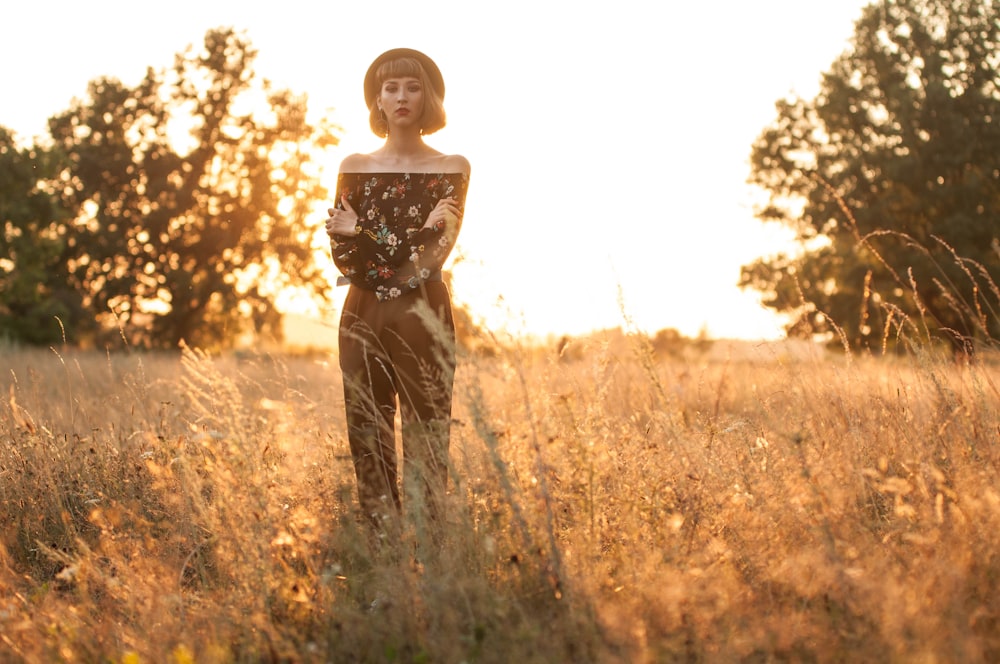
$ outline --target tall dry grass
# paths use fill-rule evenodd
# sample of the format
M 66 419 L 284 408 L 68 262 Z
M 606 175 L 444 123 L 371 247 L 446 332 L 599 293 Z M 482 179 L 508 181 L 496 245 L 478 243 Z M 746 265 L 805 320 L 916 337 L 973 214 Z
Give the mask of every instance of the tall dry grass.
M 258 355 L 214 357 L 189 349 L 180 356 L 1 349 L 3 393 L 0 422 L 0 659 L 12 661 L 209 662 L 305 661 L 314 662 L 997 661 L 1000 657 L 1000 370 L 987 357 L 967 366 L 917 353 L 902 358 L 790 358 L 764 345 L 742 359 L 657 359 L 642 345 L 595 340 L 569 354 L 533 348 L 463 359 L 458 370 L 451 457 L 454 468 L 444 543 L 435 548 L 417 524 L 404 528 L 397 542 L 374 541 L 355 513 L 354 478 L 344 431 L 339 371 L 331 358 Z

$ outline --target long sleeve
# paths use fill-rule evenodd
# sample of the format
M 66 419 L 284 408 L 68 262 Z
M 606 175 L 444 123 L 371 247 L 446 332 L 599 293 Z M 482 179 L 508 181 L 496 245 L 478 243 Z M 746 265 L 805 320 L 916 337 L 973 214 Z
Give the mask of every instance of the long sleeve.
M 335 234 L 331 238 L 331 252 L 334 263 L 344 276 L 350 279 L 359 272 L 358 258 L 360 255 L 357 248 L 357 237 Z
M 431 228 L 423 228 L 426 218 L 442 198 L 454 198 L 464 207 L 468 181 L 464 174 L 382 173 L 342 173 L 338 182 L 337 205 L 342 208 L 341 194 L 346 194 L 348 202 L 358 215 L 359 234 L 355 236 L 334 235 L 331 242 L 333 259 L 339 270 L 354 285 L 374 291 L 380 300 L 395 298 L 420 287 L 423 282 L 439 273 L 455 244 L 461 227 L 461 221 L 451 226 L 441 223 Z

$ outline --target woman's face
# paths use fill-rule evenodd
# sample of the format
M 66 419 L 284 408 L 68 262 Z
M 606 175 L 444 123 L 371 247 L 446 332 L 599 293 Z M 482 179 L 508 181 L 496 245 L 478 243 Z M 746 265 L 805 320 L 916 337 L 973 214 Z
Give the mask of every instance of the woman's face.
M 413 77 L 389 78 L 382 83 L 379 99 L 380 106 L 386 116 L 389 126 L 411 126 L 419 124 L 423 109 L 424 98 L 422 85 L 420 79 Z

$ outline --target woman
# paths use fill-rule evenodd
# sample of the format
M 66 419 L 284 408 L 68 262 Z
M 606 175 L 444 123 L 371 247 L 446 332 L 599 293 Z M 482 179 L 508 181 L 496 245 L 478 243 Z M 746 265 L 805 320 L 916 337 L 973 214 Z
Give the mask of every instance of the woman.
M 340 322 L 339 351 L 343 377 L 349 441 L 357 477 L 359 501 L 364 514 L 378 524 L 400 508 L 394 422 L 398 402 L 401 421 L 405 495 L 416 511 L 426 506 L 433 517 L 438 515 L 448 473 L 447 455 L 455 357 L 454 329 L 449 291 L 441 277 L 441 268 L 455 243 L 461 223 L 471 165 L 463 156 L 442 154 L 425 143 L 423 137 L 445 126 L 443 77 L 435 63 L 419 50 L 393 49 L 377 57 L 365 75 L 364 90 L 372 132 L 386 140 L 382 147 L 368 154 L 352 154 L 342 161 L 338 181 L 338 203 L 327 221 L 334 261 L 344 276 L 339 280 L 350 284 Z

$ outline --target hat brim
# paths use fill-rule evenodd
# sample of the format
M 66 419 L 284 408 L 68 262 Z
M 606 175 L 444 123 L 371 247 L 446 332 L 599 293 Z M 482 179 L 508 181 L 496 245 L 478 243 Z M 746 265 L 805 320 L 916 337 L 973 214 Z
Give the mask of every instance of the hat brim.
M 443 77 L 438 67 L 432 59 L 422 52 L 408 48 L 396 48 L 385 52 L 374 60 L 366 73 L 364 83 L 364 90 L 366 106 L 370 109 L 378 94 L 379 83 L 376 79 L 378 69 L 383 63 L 402 58 L 414 58 L 420 63 L 428 77 L 430 85 L 434 88 L 440 98 L 444 99 L 445 89 Z

